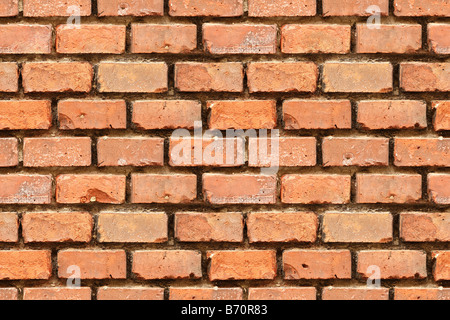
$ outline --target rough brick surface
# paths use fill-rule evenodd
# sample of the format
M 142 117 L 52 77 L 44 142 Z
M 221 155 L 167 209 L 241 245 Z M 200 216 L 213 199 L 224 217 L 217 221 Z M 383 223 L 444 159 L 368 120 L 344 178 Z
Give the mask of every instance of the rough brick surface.
M 97 0 L 98 8 L 98 15 L 101 16 L 162 16 L 164 11 L 164 0 L 101 0 Z
M 322 300 L 346 300 L 350 301 L 359 300 L 389 300 L 389 288 L 376 288 L 354 287 L 347 288 L 341 287 L 325 287 L 322 292 Z
M 0 63 L 0 91 L 3 92 L 17 92 L 18 90 L 19 74 L 18 69 L 18 65 L 15 63 Z
M 52 33 L 52 29 L 50 25 L 36 25 L 14 24 L 9 25 L 0 25 L 0 31 L 3 35 L 0 39 L 0 53 L 5 54 L 50 54 L 52 45 L 51 43 Z
M 19 219 L 16 213 L 1 212 L 0 217 L 0 242 L 17 242 L 18 238 Z
M 413 212 L 405 212 L 400 214 L 400 236 L 404 241 L 413 242 L 431 242 L 435 241 L 448 242 L 450 241 L 450 213 L 446 212 L 439 213 Z
M 450 91 L 450 63 L 436 63 L 414 62 L 405 62 L 400 65 L 400 86 L 405 91 L 419 92 L 432 91 Z
M 388 15 L 389 11 L 389 0 L 323 0 L 323 16 L 369 16 L 376 12 L 382 15 Z M 368 9 L 372 6 L 377 6 L 379 9 L 379 11 L 375 11 Z
M 187 288 L 183 287 L 183 288 L 174 287 L 170 289 L 169 298 L 171 300 L 242 300 L 243 296 L 242 289 L 238 288 Z
M 285 17 L 298 16 L 314 16 L 316 13 L 316 1 L 312 0 L 249 0 L 248 3 L 249 9 L 248 7 L 249 16 L 254 17 L 274 17 L 281 16 Z
M 24 288 L 23 299 L 26 300 L 55 300 L 59 301 L 64 300 L 91 300 L 91 289 L 83 287 L 79 288 L 61 288 L 54 287 L 50 288 Z
M 435 130 L 450 130 L 450 101 L 434 101 L 432 104 L 433 108 L 435 111 L 434 122 L 434 126 Z
M 0 250 L 0 264 L 3 266 L 0 271 L 0 280 L 22 280 L 34 279 L 41 280 L 50 278 L 52 271 L 51 256 L 50 251 L 46 250 Z
M 100 287 L 97 292 L 97 300 L 119 301 L 126 300 L 164 300 L 164 288 L 134 287 Z

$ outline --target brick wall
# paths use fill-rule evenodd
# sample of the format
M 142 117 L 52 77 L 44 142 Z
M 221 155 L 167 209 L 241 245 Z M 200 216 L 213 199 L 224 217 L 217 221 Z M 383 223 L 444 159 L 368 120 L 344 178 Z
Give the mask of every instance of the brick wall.
M 450 299 L 450 95 L 450 1 L 444 0 L 139 0 L 0 0 L 0 299 Z M 214 128 L 224 135 L 227 129 L 277 129 L 281 137 L 277 139 L 279 168 L 270 172 L 269 156 L 252 157 L 265 147 L 262 136 L 214 138 L 193 134 L 201 122 L 203 131 Z M 373 270 L 378 270 L 382 287 L 367 287 L 367 279 L 373 278 Z M 184 139 L 173 136 L 174 129 L 186 129 L 192 138 Z M 369 9 L 378 7 L 382 25 L 366 24 L 377 21 Z M 81 279 L 81 287 L 66 287 L 73 277 Z M 236 147 L 231 150 L 222 147 L 226 142 Z M 203 157 L 213 149 L 213 159 Z

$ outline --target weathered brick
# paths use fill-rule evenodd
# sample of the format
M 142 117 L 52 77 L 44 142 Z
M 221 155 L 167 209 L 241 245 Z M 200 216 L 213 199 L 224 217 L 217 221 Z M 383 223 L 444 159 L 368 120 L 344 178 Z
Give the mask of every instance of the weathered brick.
M 51 203 L 52 193 L 52 175 L 36 175 L 14 174 L 9 174 L 7 175 L 0 175 L 0 184 L 2 187 L 0 190 L 0 204 L 47 204 Z
M 322 292 L 322 300 L 353 300 L 351 301 L 360 300 L 389 300 L 389 288 L 377 288 L 355 287 L 325 287 Z
M 133 254 L 132 272 L 136 275 L 138 279 L 197 279 L 202 276 L 201 263 L 201 253 L 197 251 L 183 250 L 156 250 L 152 251 L 135 251 Z
M 162 16 L 164 13 L 164 0 L 101 0 L 97 0 L 98 8 L 98 16 L 102 17 L 105 16 Z
M 39 25 L 17 24 L 4 24 L 0 26 L 0 33 L 3 35 L 0 39 L 0 54 L 47 54 L 51 53 L 52 39 L 52 29 L 51 25 Z
M 24 288 L 23 293 L 23 300 L 36 300 L 40 301 L 51 300 L 59 300 L 57 301 L 66 300 L 91 300 L 91 288 L 83 287 L 78 288 L 56 287 L 40 287 L 38 288 Z
M 448 35 L 450 34 L 450 24 L 442 24 L 434 23 L 432 24 L 428 24 L 428 45 L 431 51 L 437 54 L 450 54 L 450 39 Z
M 394 143 L 395 148 L 394 151 L 394 164 L 397 166 L 439 166 L 446 167 L 450 166 L 450 139 L 444 138 L 395 138 Z
M 162 243 L 167 241 L 168 231 L 168 219 L 166 213 L 109 213 L 103 212 L 98 215 L 97 229 L 98 235 L 98 241 L 104 243 Z
M 97 300 L 121 301 L 126 300 L 164 300 L 164 288 L 142 287 L 99 287 L 97 293 Z
M 249 292 L 248 299 L 251 300 L 316 300 L 316 288 L 312 287 L 263 287 L 259 288 L 249 288 Z
M 322 230 L 322 238 L 324 242 L 331 243 L 339 242 L 340 243 L 385 243 L 393 241 L 393 216 L 389 213 L 358 213 L 350 212 L 346 213 L 334 212 L 327 212 L 323 215 Z
M 237 250 L 235 251 L 211 251 L 207 252 L 207 256 L 210 261 L 209 272 L 209 278 L 211 281 L 222 280 L 240 280 L 273 279 L 277 276 L 276 256 L 276 252 L 271 250 Z
M 284 278 L 288 280 L 305 279 L 351 279 L 351 253 L 347 250 L 302 250 L 292 249 L 283 251 L 283 262 Z
M 248 0 L 248 10 L 249 16 L 254 17 L 266 17 L 289 16 L 314 16 L 316 13 L 316 0 Z
M 203 24 L 203 44 L 206 51 L 212 54 L 271 54 L 276 53 L 277 47 L 277 25 L 242 24 Z
M 267 175 L 260 175 L 238 174 L 231 175 L 223 174 L 203 174 L 203 192 L 206 201 L 213 204 L 272 204 L 276 203 L 276 185 L 277 185 L 275 176 Z
M 423 92 L 444 91 L 442 92 L 450 91 L 450 63 L 439 63 L 417 62 L 405 62 L 400 64 L 400 86 L 404 91 Z
M 67 16 L 89 16 L 91 13 L 91 0 L 25 0 L 23 4 L 23 13 L 25 17 L 44 17 Z
M 4 100 L 0 102 L 0 130 L 20 130 L 43 129 L 49 129 L 52 123 L 51 108 L 51 101 L 47 100 Z
M 15 288 L 0 288 L 0 301 L 18 300 L 18 290 Z
M 253 212 L 248 214 L 247 221 L 247 229 L 248 237 L 250 242 L 315 242 L 317 236 L 318 222 L 316 214 L 309 212 Z
M 170 300 L 215 300 L 213 301 L 222 300 L 243 300 L 243 293 L 241 288 L 220 288 L 216 287 L 212 288 L 197 288 L 175 287 L 171 287 L 169 292 L 169 296 Z
M 413 203 L 421 199 L 422 193 L 422 176 L 418 174 L 356 174 L 356 203 Z
M 85 212 L 30 212 L 24 214 L 22 218 L 22 232 L 25 243 L 36 242 L 90 242 L 93 226 L 93 220 L 90 214 Z
M 18 140 L 15 138 L 0 138 L 0 150 L 3 150 L 0 154 L 0 167 L 10 167 L 17 166 L 19 162 L 18 155 Z
M 342 204 L 350 202 L 351 177 L 347 175 L 310 174 L 286 174 L 281 179 L 281 201 L 284 203 L 293 203 L 314 204 L 325 203 Z
M 19 13 L 18 0 L 0 0 L 0 17 L 4 17 L 17 16 Z
M 450 212 L 437 212 L 433 213 L 421 212 L 404 212 L 400 214 L 400 236 L 403 241 L 412 242 L 450 242 Z
M 436 288 L 430 287 L 432 288 L 408 287 L 396 287 L 394 290 L 394 300 L 415 300 L 413 301 L 421 300 L 450 300 L 450 288 L 441 288 L 443 287 Z
M 428 191 L 429 199 L 434 202 L 438 204 L 450 204 L 450 187 L 449 189 L 450 181 L 450 174 L 428 174 Z
M 450 101 L 433 101 L 432 106 L 435 111 L 433 122 L 435 130 L 439 131 L 440 130 L 450 130 Z
M 450 16 L 450 3 L 446 0 L 395 0 L 394 5 L 394 14 L 397 16 L 442 16 L 446 17 Z
M 51 252 L 47 250 L 0 250 L 0 264 L 2 267 L 0 270 L 0 280 L 42 280 L 49 279 L 52 273 Z
M 17 242 L 18 240 L 18 234 L 19 222 L 18 217 L 16 213 L 1 212 L 0 215 L 0 242 Z
M 380 9 L 379 14 L 386 17 L 389 13 L 389 0 L 323 0 L 323 15 L 327 17 L 328 16 L 369 16 L 374 14 L 374 11 L 369 8 L 373 6 L 377 6 Z
M 3 63 L 0 63 L 0 92 L 17 92 L 18 90 L 18 86 L 19 76 L 18 67 L 17 63 L 14 63 L 7 62 Z
M 192 0 L 188 1 L 180 0 L 169 0 L 169 15 L 174 16 L 200 16 L 223 17 L 232 17 L 239 16 L 243 15 L 243 0 Z

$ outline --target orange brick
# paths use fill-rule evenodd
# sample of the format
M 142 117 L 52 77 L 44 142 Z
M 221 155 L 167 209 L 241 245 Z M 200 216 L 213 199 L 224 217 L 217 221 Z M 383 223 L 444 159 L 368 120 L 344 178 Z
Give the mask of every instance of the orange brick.
M 1 214 L 0 212 L 0 242 L 17 242 L 18 240 L 18 234 L 19 222 L 17 214 L 15 213 L 2 212 Z
M 450 300 L 450 289 L 441 287 L 437 288 L 431 288 L 409 287 L 396 287 L 394 290 L 394 300 L 413 300 L 415 301 L 420 300 Z
M 369 16 L 373 14 L 373 11 L 369 10 L 369 7 L 373 6 L 377 6 L 380 10 L 379 14 L 386 17 L 389 13 L 389 0 L 323 0 L 323 15 L 327 17 L 328 16 Z
M 0 39 L 0 54 L 47 54 L 51 53 L 52 39 L 52 29 L 51 25 L 39 25 L 17 24 L 10 24 L 6 25 L 4 24 L 0 26 L 0 32 L 2 36 Z
M 170 300 L 215 300 L 213 301 L 222 300 L 243 300 L 243 293 L 241 288 L 216 288 L 218 287 L 210 288 L 197 288 L 171 287 L 169 295 Z
M 166 213 L 100 213 L 98 216 L 97 228 L 98 236 L 98 241 L 104 243 L 162 243 L 167 241 L 168 231 L 168 219 Z
M 395 0 L 394 5 L 394 14 L 397 16 L 441 16 L 446 17 L 450 16 L 450 3 L 445 0 Z
M 23 300 L 37 300 L 41 301 L 48 300 L 91 300 L 91 288 L 84 287 L 76 288 L 52 287 L 39 287 L 35 288 L 24 288 Z
M 450 212 L 437 212 L 433 213 L 421 212 L 404 212 L 400 214 L 400 236 L 403 241 L 412 242 L 450 242 Z
M 389 300 L 389 288 L 377 288 L 355 287 L 325 287 L 322 292 L 322 300 L 353 300 L 351 301 L 360 300 Z
M 58 203 L 102 203 L 120 204 L 125 202 L 125 197 L 126 177 L 122 175 L 83 174 L 64 174 L 58 176 L 56 179 L 56 199 Z
M 164 138 L 128 137 L 110 137 L 106 136 L 98 139 L 97 146 L 98 167 L 111 166 L 162 166 L 164 161 Z
M 253 212 L 248 214 L 247 221 L 247 230 L 249 242 L 315 242 L 317 236 L 318 222 L 317 216 L 311 212 Z
M 323 203 L 344 204 L 350 202 L 351 177 L 347 175 L 308 174 L 307 175 L 293 174 L 286 174 L 281 179 L 281 201 L 284 203 L 292 203 L 314 204 Z
M 93 219 L 89 213 L 77 212 L 31 212 L 29 213 L 25 213 L 22 218 L 22 231 L 24 240 L 26 243 L 37 242 L 90 242 L 93 226 Z
M 450 101 L 433 101 L 432 106 L 435 111 L 435 115 L 433 121 L 435 130 L 450 130 Z
M 249 63 L 247 68 L 248 86 L 250 92 L 313 92 L 317 89 L 318 69 L 315 63 L 311 62 L 287 62 L 253 62 Z
M 102 17 L 105 16 L 162 16 L 164 13 L 164 0 L 141 0 L 137 1 L 133 0 L 97 0 L 98 7 L 98 16 Z
M 314 16 L 316 13 L 316 0 L 248 0 L 248 10 L 249 16 L 254 17 L 265 17 L 288 16 Z
M 23 165 L 26 167 L 62 167 L 85 166 L 91 166 L 91 139 L 88 137 L 62 137 L 58 138 L 24 138 L 23 155 Z
M 51 203 L 52 193 L 52 175 L 35 175 L 13 174 L 9 174 L 7 175 L 0 175 L 0 184 L 2 187 L 0 190 L 0 204 L 47 204 Z
M 85 62 L 28 62 L 23 65 L 22 71 L 24 91 L 28 93 L 31 92 L 87 92 L 91 91 L 93 74 L 93 68 L 89 63 Z
M 0 167 L 10 167 L 17 166 L 19 162 L 18 155 L 18 140 L 15 138 L 0 138 L 0 150 L 3 150 L 0 154 Z
M 164 288 L 142 287 L 100 287 L 97 292 L 97 300 L 121 301 L 126 300 L 164 300 Z
M 450 41 L 449 37 L 450 29 L 450 24 L 437 24 L 428 24 L 428 45 L 431 51 L 437 54 L 450 54 Z
M 18 290 L 15 288 L 0 288 L 0 301 L 18 300 Z
M 126 103 L 122 100 L 64 100 L 58 102 L 58 115 L 59 125 L 61 130 L 90 129 L 126 129 Z
M 188 203 L 196 199 L 197 193 L 197 176 L 193 174 L 164 175 L 154 174 L 133 174 L 131 178 L 131 185 L 132 189 L 131 194 L 131 203 Z
M 160 93 L 168 90 L 168 66 L 163 62 L 150 62 L 146 63 L 134 62 L 101 62 L 98 66 L 98 77 L 97 81 L 99 89 L 99 92 L 118 92 L 147 93 Z
M 351 25 L 325 24 L 286 24 L 281 29 L 281 51 L 284 53 L 296 54 L 317 53 L 331 53 L 344 54 L 350 52 L 351 38 Z
M 312 287 L 266 287 L 262 288 L 249 288 L 249 294 L 248 299 L 251 300 L 316 300 L 316 288 Z
M 422 195 L 422 176 L 418 174 L 356 174 L 356 203 L 413 203 L 421 199 Z
M 135 251 L 133 254 L 132 272 L 136 275 L 138 279 L 196 279 L 201 278 L 202 274 L 201 265 L 201 254 L 199 251 L 179 250 L 155 250 L 153 251 Z
M 211 251 L 207 252 L 207 256 L 210 261 L 209 272 L 209 278 L 211 281 L 222 280 L 257 280 L 255 279 L 268 280 L 273 279 L 277 276 L 276 255 L 275 251 L 269 250 L 237 250 L 235 251 Z
M 324 242 L 331 243 L 385 243 L 393 241 L 393 216 L 389 213 L 350 213 L 328 212 L 323 215 L 322 230 L 322 238 Z
M 2 17 L 17 16 L 19 13 L 18 0 L 0 0 L 0 17 Z
M 380 270 L 380 279 L 417 279 L 426 278 L 427 274 L 426 265 L 426 256 L 425 252 L 412 250 L 383 250 L 377 251 L 373 251 L 362 251 L 358 252 L 357 261 L 357 271 L 363 278 L 367 278 L 373 275 L 373 272 L 371 266 L 377 266 Z
M 194 24 L 168 24 L 164 25 L 158 24 L 132 24 L 132 34 L 131 51 L 134 53 L 188 53 L 197 48 L 197 26 Z
M 222 130 L 231 129 L 270 129 L 275 128 L 277 122 L 276 105 L 276 101 L 272 100 L 232 100 L 228 101 L 224 100 L 222 101 L 208 101 L 207 106 L 210 111 L 210 116 L 208 122 L 210 128 Z
M 6 62 L 4 63 L 0 63 L 0 91 L 3 92 L 17 92 L 18 90 L 18 86 L 19 76 L 18 67 L 17 63 L 14 63 Z
M 215 213 L 179 212 L 175 214 L 175 236 L 178 241 L 185 242 L 243 242 L 243 233 L 244 223 L 242 213 L 221 212 Z
M 93 25 L 80 25 L 78 28 L 71 25 L 61 25 L 56 28 L 56 49 L 58 53 L 71 54 L 80 54 L 103 53 L 120 54 L 125 52 L 126 25 L 91 24 Z
M 446 167 L 450 166 L 450 139 L 442 138 L 395 138 L 394 143 L 395 147 L 394 152 L 394 164 L 397 166 L 439 166 Z
M 277 184 L 275 176 L 265 175 L 259 175 L 237 174 L 232 175 L 220 174 L 203 174 L 203 192 L 206 201 L 213 204 L 272 204 L 276 203 L 276 191 Z
M 450 63 L 438 63 L 416 62 L 405 62 L 400 64 L 400 86 L 404 91 L 421 92 L 432 91 L 444 91 L 442 92 L 450 91 Z
M 284 278 L 288 280 L 305 279 L 351 279 L 351 253 L 347 250 L 302 250 L 293 249 L 283 251 L 283 260 Z
M 81 16 L 89 16 L 91 13 L 91 0 L 25 0 L 23 6 L 23 13 L 25 17 L 43 17 L 66 16 L 76 15 Z M 74 7 L 77 10 L 73 10 Z
M 428 191 L 429 199 L 434 202 L 438 204 L 450 204 L 450 187 L 449 189 L 450 181 L 450 174 L 428 174 Z
M 181 62 L 175 64 L 175 87 L 180 91 L 192 92 L 207 91 L 234 92 L 243 92 L 243 83 L 244 73 L 242 63 L 231 62 L 229 63 L 208 63 L 186 62 Z
M 203 24 L 203 44 L 206 51 L 212 54 L 271 54 L 276 53 L 277 45 L 277 25 L 242 24 Z
M 51 252 L 47 250 L 0 250 L 0 264 L 2 267 L 0 270 L 0 280 L 42 280 L 49 279 L 52 273 Z
M 283 102 L 283 112 L 284 126 L 287 130 L 310 129 L 350 129 L 352 125 L 351 122 L 351 103 L 347 100 L 287 100 Z
M 187 2 L 182 0 L 169 0 L 169 14 L 172 16 L 200 16 L 223 17 L 230 17 L 239 16 L 243 15 L 243 0 L 192 0 Z

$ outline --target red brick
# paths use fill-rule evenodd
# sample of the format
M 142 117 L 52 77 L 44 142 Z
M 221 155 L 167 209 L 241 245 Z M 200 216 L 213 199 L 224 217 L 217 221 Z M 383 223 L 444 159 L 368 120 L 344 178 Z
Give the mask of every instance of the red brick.
M 421 212 L 404 212 L 400 214 L 400 236 L 403 241 L 410 242 L 450 242 L 450 212 L 437 212 L 433 213 Z
M 47 100 L 4 100 L 0 102 L 0 130 L 21 130 L 42 129 L 46 129 L 50 128 L 52 122 L 51 109 L 51 101 Z
M 58 53 L 73 54 L 109 53 L 114 54 L 120 54 L 125 52 L 126 25 L 123 25 L 91 24 L 93 25 L 80 25 L 78 28 L 71 25 L 61 25 L 56 28 L 56 49 Z
M 131 203 L 188 203 L 196 199 L 197 193 L 197 176 L 194 174 L 172 174 L 168 175 L 154 174 L 133 174 L 131 178 L 131 185 L 132 189 L 131 194 Z
M 170 300 L 215 300 L 213 301 L 222 300 L 243 300 L 243 293 L 241 288 L 216 288 L 218 287 L 210 288 L 197 288 L 171 287 L 169 295 Z
M 286 130 L 311 129 L 351 129 L 351 103 L 347 100 L 286 100 L 283 104 L 283 111 L 284 125 Z
M 393 241 L 393 216 L 389 213 L 350 213 L 328 212 L 323 215 L 322 230 L 322 238 L 324 242 L 331 243 L 385 243 Z
M 249 138 L 249 166 L 262 167 L 269 167 L 275 164 L 284 167 L 309 166 L 316 166 L 316 139 L 313 137 L 291 137 L 273 138 L 267 137 L 269 138 Z M 278 147 L 272 146 L 272 142 L 278 142 Z
M 16 213 L 1 212 L 0 215 L 0 242 L 17 242 L 18 240 L 18 234 L 19 222 L 18 217 Z
M 58 102 L 58 117 L 60 129 L 64 130 L 87 129 L 126 129 L 126 103 L 122 100 L 64 100 Z
M 316 13 L 316 0 L 248 0 L 248 10 L 249 16 L 254 17 L 265 17 L 288 16 L 314 16 Z
M 435 130 L 450 130 L 450 101 L 433 101 L 432 106 L 435 111 L 435 115 L 433 121 Z
M 324 167 L 333 166 L 389 166 L 389 138 L 362 137 L 348 138 L 330 136 L 332 137 L 325 137 L 322 143 Z
M 288 280 L 305 279 L 351 279 L 351 253 L 347 250 L 302 250 L 293 249 L 283 251 L 283 260 L 284 278 Z
M 31 92 L 89 92 L 92 86 L 93 70 L 92 66 L 86 62 L 28 62 L 23 65 L 22 73 L 24 90 L 28 93 Z
M 122 175 L 82 174 L 65 174 L 63 175 L 59 175 L 56 180 L 56 199 L 58 203 L 97 203 L 101 203 L 120 204 L 125 202 L 125 197 L 126 177 Z
M 121 301 L 126 300 L 164 300 L 164 288 L 142 287 L 100 287 L 97 292 L 97 300 Z
M 358 252 L 357 261 L 357 273 L 366 279 L 374 274 L 370 267 L 373 266 L 380 268 L 380 279 L 419 279 L 427 277 L 426 262 L 426 253 L 421 251 L 409 250 L 381 250 L 377 251 L 362 251 Z
M 434 202 L 438 204 L 450 204 L 450 187 L 449 189 L 450 181 L 450 174 L 428 174 L 428 191 L 429 199 Z
M 394 290 L 394 299 L 397 300 L 450 300 L 450 289 L 441 287 L 437 288 L 430 288 L 408 287 L 405 288 L 401 287 L 396 287 Z
M 158 24 L 132 24 L 132 34 L 131 51 L 134 53 L 188 53 L 197 48 L 197 26 L 194 24 L 168 24 L 164 25 Z
M 196 92 L 204 91 L 237 92 L 243 92 L 243 83 L 244 73 L 242 63 L 231 62 L 229 63 L 208 63 L 186 62 L 181 62 L 175 64 L 175 86 L 179 91 Z
M 273 279 L 277 276 L 276 256 L 276 252 L 271 250 L 236 250 L 234 251 L 211 251 L 207 252 L 207 256 L 210 261 L 209 272 L 208 271 L 210 281 L 223 280 L 252 280 L 263 279 L 268 280 Z
M 322 203 L 343 204 L 350 202 L 351 176 L 345 175 L 311 174 L 287 174 L 282 177 L 281 182 L 281 201 L 284 203 L 289 203 L 318 204 Z
M 19 76 L 18 67 L 17 63 L 11 63 L 7 62 L 5 63 L 0 63 L 0 91 L 3 92 L 17 92 L 18 90 L 18 86 Z
M 88 137 L 61 137 L 57 138 L 24 138 L 23 155 L 23 165 L 26 167 L 62 167 L 85 166 L 91 166 L 91 139 Z
M 15 288 L 0 288 L 0 301 L 17 300 L 18 300 L 18 290 Z
M 3 150 L 0 154 L 0 167 L 10 167 L 17 166 L 19 162 L 18 155 L 18 140 L 15 138 L 0 138 L 0 150 Z
M 35 242 L 90 242 L 93 226 L 93 220 L 90 214 L 85 212 L 31 212 L 29 213 L 25 213 L 22 218 L 22 231 L 24 240 L 26 243 Z
M 422 195 L 422 176 L 418 174 L 356 174 L 356 203 L 413 203 L 421 199 Z
M 450 3 L 446 0 L 395 0 L 394 5 L 394 14 L 397 16 L 441 16 L 446 17 L 450 16 Z
M 232 175 L 222 174 L 203 174 L 203 192 L 206 201 L 213 204 L 272 204 L 276 203 L 277 183 L 275 176 L 265 175 L 259 175 L 237 174 Z
M 89 16 L 91 13 L 91 0 L 25 0 L 23 6 L 23 13 L 25 17 L 43 17 L 66 16 L 76 15 L 83 16 Z M 70 10 L 75 7 L 78 10 Z
M 239 16 L 243 15 L 243 0 L 192 0 L 188 1 L 180 0 L 169 0 L 169 14 L 172 16 L 200 16 L 223 17 L 232 17 Z
M 70 266 L 77 266 L 80 270 L 80 279 L 126 279 L 126 255 L 124 250 L 80 250 L 70 249 L 68 250 L 63 250 L 58 252 L 57 261 L 58 259 L 58 274 L 59 278 L 68 278 L 72 276 L 71 270 Z
M 271 54 L 276 53 L 277 47 L 277 25 L 242 24 L 203 24 L 203 44 L 206 51 L 212 54 Z
M 351 301 L 360 300 L 389 300 L 389 288 L 377 288 L 355 287 L 327 287 L 323 288 L 322 295 L 322 300 L 353 300 Z
M 373 130 L 384 129 L 421 129 L 427 127 L 427 108 L 426 103 L 422 101 L 404 100 L 368 100 L 358 102 L 358 109 L 357 122 L 365 129 Z
M 98 236 L 97 238 L 99 242 L 104 243 L 162 243 L 167 241 L 168 230 L 168 219 L 165 213 L 156 213 L 100 213 L 98 216 L 97 228 Z
M 23 300 L 37 300 L 41 301 L 50 300 L 91 300 L 91 288 L 83 287 L 78 288 L 56 287 L 39 287 L 35 288 L 24 288 Z
M 200 101 L 180 100 L 150 100 L 148 101 L 135 101 L 133 104 L 133 110 L 132 121 L 138 128 L 147 130 L 156 129 L 175 129 L 182 128 L 193 129 L 196 121 L 201 122 L 202 118 L 201 114 L 202 110 Z
M 244 164 L 245 160 L 245 141 L 241 138 L 208 138 L 206 137 L 192 138 L 184 136 L 179 138 L 172 135 L 170 140 L 169 155 L 170 159 L 169 164 L 172 166 L 203 166 L 226 167 L 240 166 Z
M 244 224 L 243 217 L 241 213 L 220 212 L 216 213 L 177 212 L 175 216 L 175 237 L 178 241 L 185 242 L 243 242 L 243 232 Z
M 162 16 L 164 13 L 164 0 L 101 0 L 97 0 L 98 6 L 98 16 L 102 17 L 105 16 Z
M 227 129 L 274 129 L 277 123 L 276 101 L 272 100 L 225 100 L 221 101 L 208 101 L 207 106 L 210 111 L 210 115 L 208 121 L 209 127 L 212 129 L 226 130 Z
M 395 147 L 394 152 L 394 164 L 397 166 L 411 166 L 415 167 L 420 166 L 439 166 L 446 167 L 450 166 L 450 139 L 444 138 L 395 138 L 394 143 Z
M 351 25 L 325 24 L 289 24 L 283 26 L 281 29 L 281 51 L 284 53 L 296 54 L 303 53 L 331 53 L 344 54 L 350 52 L 351 38 Z
M 98 167 L 111 166 L 162 166 L 164 161 L 164 138 L 128 137 L 110 137 L 106 136 L 98 139 L 97 145 L 98 159 Z
M 0 190 L 0 204 L 47 204 L 51 203 L 52 193 L 52 175 L 35 175 L 13 174 L 9 174 L 7 175 L 0 175 L 0 184 L 2 187 Z
M 2 17 L 17 16 L 19 13 L 18 0 L 0 0 L 0 17 Z
M 357 39 L 356 44 L 356 51 L 359 53 L 406 53 L 410 54 L 416 52 L 422 48 L 422 26 L 419 24 L 403 24 L 381 25 L 377 28 L 373 28 L 366 24 L 357 24 L 356 35 Z
M 0 280 L 42 280 L 49 279 L 52 273 L 51 252 L 47 250 L 0 250 L 0 264 L 2 267 L 0 270 Z
M 431 51 L 437 54 L 450 54 L 450 39 L 448 35 L 450 34 L 450 24 L 442 24 L 434 23 L 432 24 L 428 24 L 428 45 Z
M 433 275 L 435 280 L 437 281 L 450 280 L 450 251 L 434 251 L 432 254 L 435 264 L 434 263 Z
M 249 288 L 249 294 L 248 299 L 251 300 L 316 300 L 316 288 L 312 287 L 263 287 L 259 288 Z
M 52 39 L 52 25 L 39 25 L 17 24 L 12 24 L 4 25 L 6 24 L 0 26 L 0 32 L 2 36 L 0 39 L 0 54 L 47 54 L 51 53 Z
M 251 243 L 258 242 L 315 242 L 317 237 L 318 221 L 316 214 L 309 212 L 253 212 L 248 214 L 247 221 L 247 231 L 249 240 Z
M 371 93 L 385 93 L 393 91 L 393 68 L 391 64 L 387 62 L 358 62 L 326 62 L 323 66 L 323 84 L 325 92 L 348 92 Z
M 405 91 L 421 92 L 432 91 L 450 91 L 450 63 L 438 63 L 416 62 L 405 62 L 400 64 L 400 87 Z
M 380 15 L 385 16 L 389 15 L 389 0 L 323 0 L 323 16 L 369 16 L 373 15 L 373 11 L 367 9 L 372 6 L 376 6 L 380 8 Z
M 132 272 L 136 275 L 138 279 L 196 279 L 201 278 L 202 274 L 201 265 L 201 254 L 199 251 L 179 250 L 156 250 L 152 251 L 137 251 L 133 253 L 133 257 Z
M 248 86 L 250 92 L 313 92 L 317 89 L 318 69 L 315 63 L 311 62 L 287 62 L 253 62 L 249 63 L 247 68 Z M 270 78 L 270 82 L 266 80 Z
M 101 62 L 98 66 L 98 77 L 97 81 L 99 89 L 99 92 L 120 92 L 147 93 L 160 93 L 168 90 L 168 66 L 163 62 L 150 62 L 146 63 L 136 62 Z

